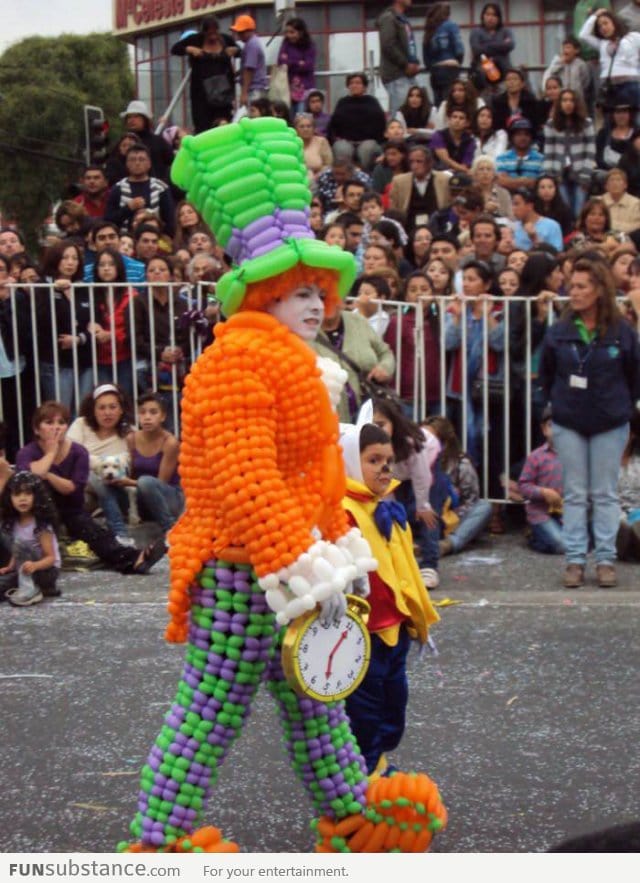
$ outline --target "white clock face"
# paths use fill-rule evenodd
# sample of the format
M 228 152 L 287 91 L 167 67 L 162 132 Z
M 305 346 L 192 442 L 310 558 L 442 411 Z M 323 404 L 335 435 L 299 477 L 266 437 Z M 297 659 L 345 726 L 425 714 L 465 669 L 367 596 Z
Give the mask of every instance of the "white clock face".
M 347 613 L 338 623 L 322 624 L 316 616 L 305 628 L 298 644 L 297 657 L 300 680 L 310 694 L 333 699 L 342 697 L 351 693 L 360 682 L 368 666 L 370 650 L 366 627 L 358 620 Z

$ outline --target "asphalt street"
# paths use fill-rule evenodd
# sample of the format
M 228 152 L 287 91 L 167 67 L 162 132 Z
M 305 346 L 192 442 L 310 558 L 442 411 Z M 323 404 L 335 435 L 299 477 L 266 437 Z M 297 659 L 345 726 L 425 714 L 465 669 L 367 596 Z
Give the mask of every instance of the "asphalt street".
M 432 597 L 455 602 L 440 609 L 442 620 L 432 631 L 439 653 L 411 667 L 409 722 L 404 741 L 393 760 L 400 768 L 426 771 L 437 781 L 450 816 L 449 828 L 433 843 L 436 852 L 542 852 L 566 837 L 640 818 L 640 762 L 637 749 L 640 717 L 640 570 L 637 565 L 619 565 L 620 587 L 605 591 L 591 585 L 572 593 L 561 588 L 562 559 L 530 553 L 516 534 L 489 540 L 441 563 L 441 586 Z M 164 561 L 146 577 L 123 577 L 106 571 L 62 574 L 63 598 L 23 610 L 0 605 L 0 706 L 2 710 L 3 787 L 0 791 L 0 850 L 4 852 L 109 852 L 128 835 L 128 824 L 135 809 L 139 771 L 176 689 L 184 649 L 163 642 L 168 569 Z M 245 731 L 231 751 L 205 815 L 250 853 L 310 851 L 310 807 L 286 761 L 270 696 L 261 691 Z

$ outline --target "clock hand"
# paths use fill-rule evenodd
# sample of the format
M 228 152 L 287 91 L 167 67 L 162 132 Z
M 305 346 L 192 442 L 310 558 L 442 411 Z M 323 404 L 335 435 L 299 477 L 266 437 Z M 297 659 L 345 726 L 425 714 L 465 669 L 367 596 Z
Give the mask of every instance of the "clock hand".
M 332 661 L 335 654 L 341 645 L 346 639 L 348 635 L 348 631 L 345 629 L 341 634 L 339 639 L 334 647 L 330 653 L 328 659 L 328 666 L 325 675 L 326 679 L 330 677 L 332 670 Z

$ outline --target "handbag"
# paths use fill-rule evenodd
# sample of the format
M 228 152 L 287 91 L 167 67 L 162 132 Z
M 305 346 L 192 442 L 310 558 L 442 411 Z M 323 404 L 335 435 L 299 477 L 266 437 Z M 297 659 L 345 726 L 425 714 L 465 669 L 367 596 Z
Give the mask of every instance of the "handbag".
M 270 101 L 282 101 L 288 105 L 290 104 L 290 90 L 287 65 L 276 65 L 271 66 L 268 93 L 268 97 Z
M 490 404 L 497 404 L 505 402 L 505 385 L 503 379 L 489 377 L 485 379 L 477 378 L 472 381 L 471 388 L 471 399 L 474 404 L 482 404 L 484 401 L 484 397 L 485 381 L 487 386 L 487 396 Z M 513 388 L 510 388 L 510 399 L 513 393 Z
M 612 54 L 608 72 L 606 77 L 599 87 L 596 98 L 596 105 L 602 108 L 610 108 L 614 106 L 615 102 L 616 89 L 615 85 L 611 80 L 611 73 L 615 57 L 617 53 L 619 44 L 616 44 L 616 47 Z

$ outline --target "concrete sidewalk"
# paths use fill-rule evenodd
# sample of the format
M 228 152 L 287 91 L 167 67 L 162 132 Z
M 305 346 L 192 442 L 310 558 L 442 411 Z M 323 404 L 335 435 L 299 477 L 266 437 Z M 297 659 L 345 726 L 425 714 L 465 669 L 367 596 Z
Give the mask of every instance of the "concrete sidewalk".
M 442 621 L 432 631 L 439 653 L 410 671 L 411 693 L 407 733 L 394 761 L 403 768 L 426 770 L 438 783 L 450 815 L 449 827 L 435 842 L 435 852 L 540 851 L 569 836 L 639 817 L 640 764 L 636 747 L 640 723 L 640 568 L 632 565 L 619 565 L 620 587 L 606 592 L 592 585 L 572 593 L 560 587 L 563 559 L 529 553 L 518 536 L 508 535 L 484 542 L 441 563 L 441 586 L 432 597 L 462 602 L 441 608 Z M 106 571 L 62 574 L 63 598 L 22 610 L 0 605 L 0 691 L 4 739 L 4 787 L 0 793 L 1 851 L 111 851 L 127 834 L 128 823 L 135 809 L 138 772 L 161 724 L 181 672 L 183 649 L 163 642 L 168 569 L 164 560 L 145 577 L 123 577 Z M 279 741 L 280 729 L 268 694 L 262 691 L 243 735 L 230 754 L 205 816 L 249 852 L 308 852 L 310 806 L 288 766 Z

